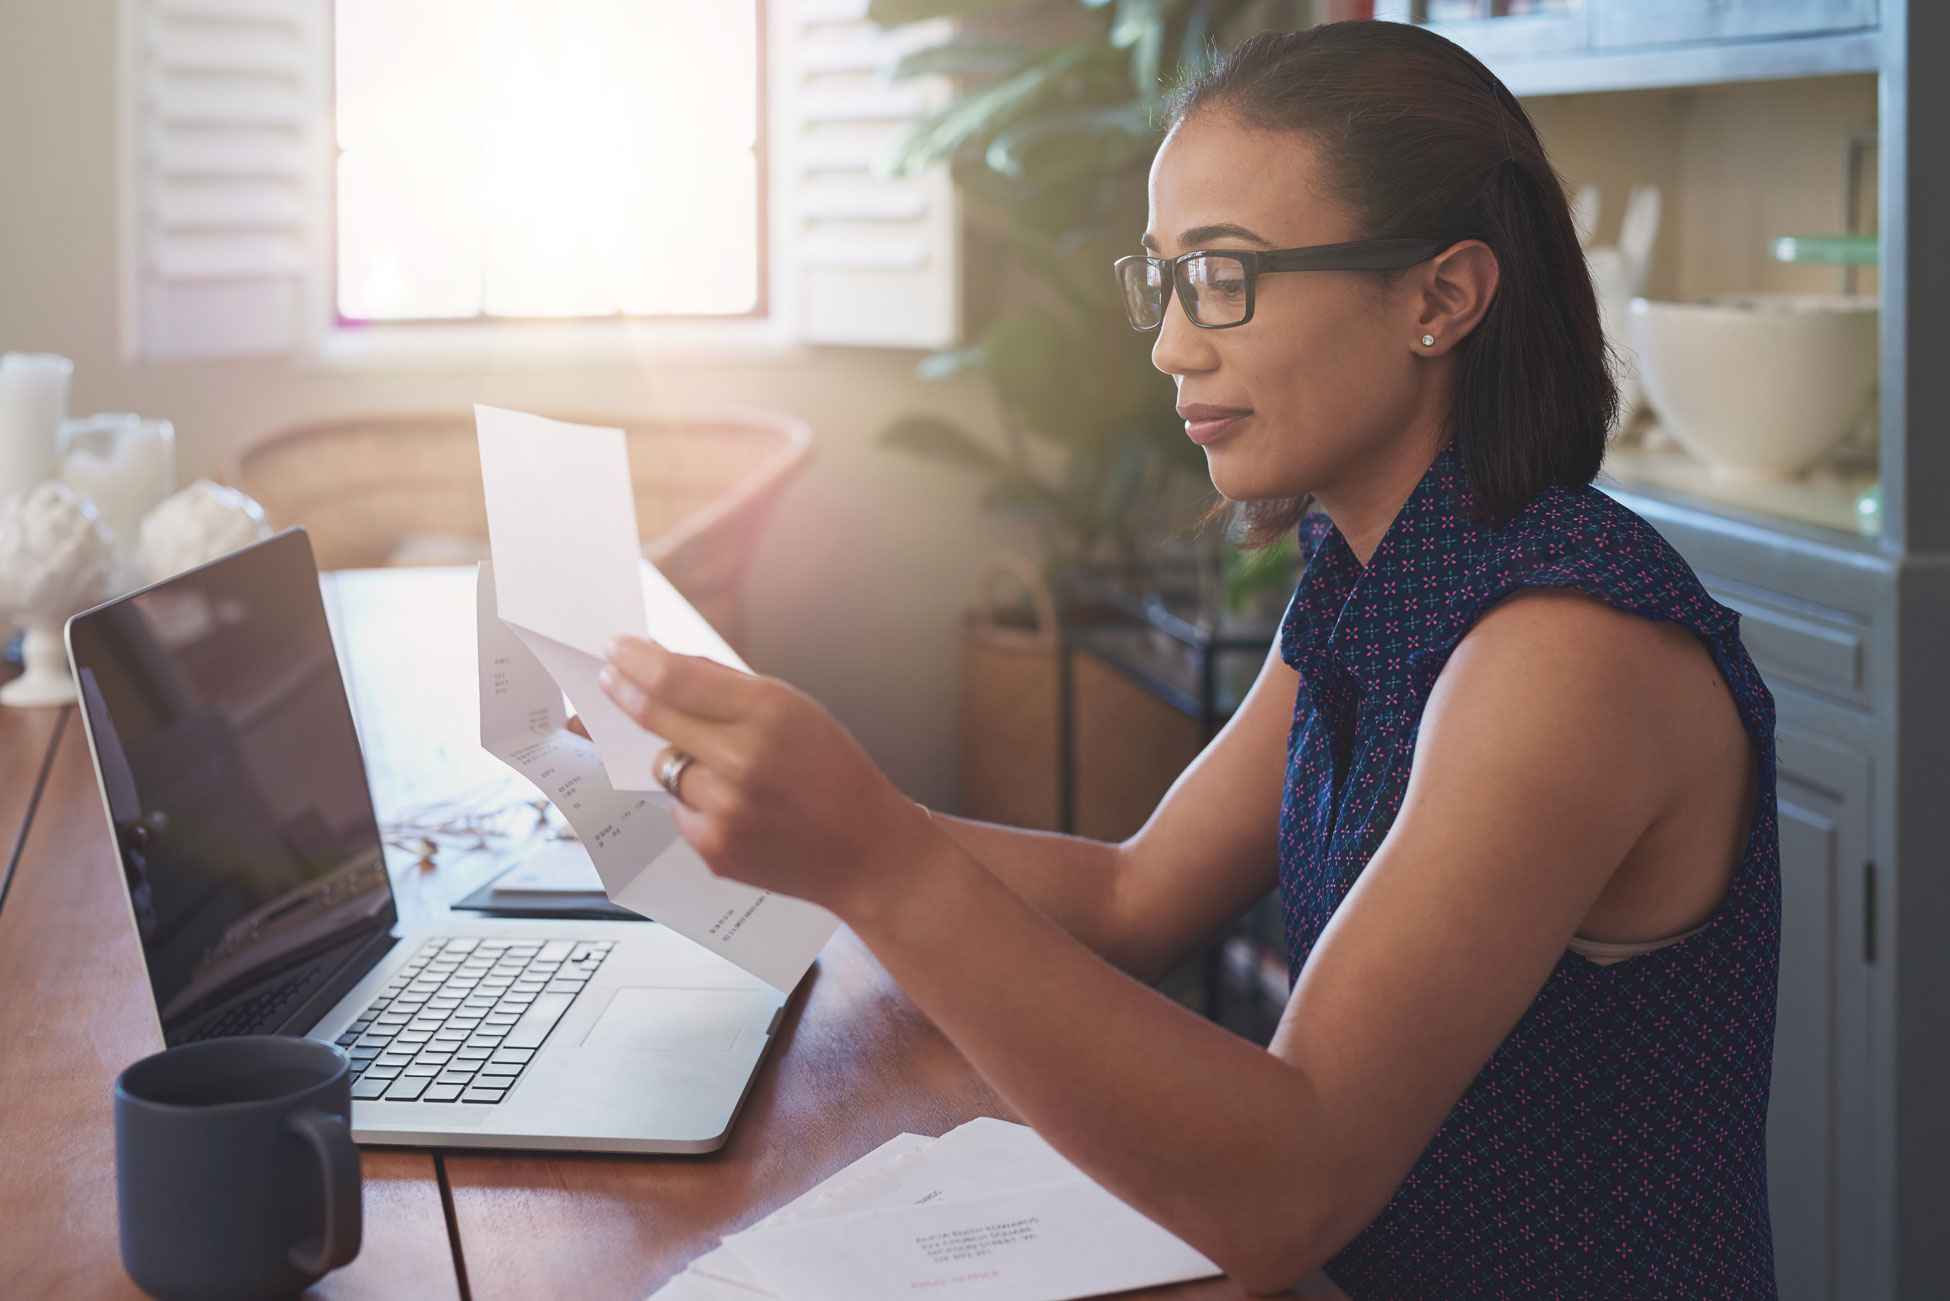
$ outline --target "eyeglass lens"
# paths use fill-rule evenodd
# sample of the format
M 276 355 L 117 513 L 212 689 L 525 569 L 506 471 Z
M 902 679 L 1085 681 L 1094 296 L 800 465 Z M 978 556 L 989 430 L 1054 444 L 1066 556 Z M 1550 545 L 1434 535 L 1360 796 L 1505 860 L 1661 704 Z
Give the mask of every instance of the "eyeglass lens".
M 1155 329 L 1161 322 L 1165 296 L 1168 291 L 1164 269 L 1155 261 L 1141 256 L 1120 260 L 1117 266 L 1127 317 L 1133 328 L 1143 330 Z
M 1245 318 L 1248 297 L 1246 268 L 1239 259 L 1220 255 L 1202 255 L 1180 263 L 1178 272 L 1191 297 L 1191 314 L 1197 325 L 1212 326 L 1236 324 Z
M 1246 318 L 1248 299 L 1248 273 L 1242 260 L 1220 254 L 1203 254 L 1175 264 L 1183 303 L 1194 322 L 1206 327 L 1236 324 Z M 1127 316 L 1132 327 L 1146 331 L 1160 325 L 1171 288 L 1166 279 L 1168 264 L 1153 259 L 1134 257 L 1120 261 L 1118 268 Z

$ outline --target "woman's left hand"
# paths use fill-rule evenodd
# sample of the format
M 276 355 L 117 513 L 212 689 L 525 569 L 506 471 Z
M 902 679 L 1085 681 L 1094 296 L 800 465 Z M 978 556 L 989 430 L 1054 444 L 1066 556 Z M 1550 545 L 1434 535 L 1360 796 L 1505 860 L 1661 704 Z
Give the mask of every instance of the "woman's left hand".
M 601 683 L 612 700 L 642 726 L 692 758 L 678 779 L 674 814 L 679 830 L 716 873 L 753 885 L 810 900 L 846 917 L 902 864 L 943 836 L 923 808 L 903 796 L 875 766 L 854 738 L 818 704 L 780 680 L 747 674 L 706 659 L 676 654 L 650 642 L 625 636 L 610 643 Z

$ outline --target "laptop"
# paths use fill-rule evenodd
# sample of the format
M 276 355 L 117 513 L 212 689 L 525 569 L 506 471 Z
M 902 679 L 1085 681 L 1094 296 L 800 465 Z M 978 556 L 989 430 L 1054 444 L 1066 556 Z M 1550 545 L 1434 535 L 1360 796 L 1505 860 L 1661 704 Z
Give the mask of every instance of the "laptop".
M 296 528 L 73 617 L 65 630 L 91 753 L 166 1044 L 241 1034 L 293 1034 L 340 1045 L 353 1063 L 352 1134 L 361 1143 L 671 1153 L 711 1152 L 723 1144 L 784 1009 L 785 994 L 652 921 L 453 920 L 423 934 L 401 926 L 367 777 L 306 533 Z

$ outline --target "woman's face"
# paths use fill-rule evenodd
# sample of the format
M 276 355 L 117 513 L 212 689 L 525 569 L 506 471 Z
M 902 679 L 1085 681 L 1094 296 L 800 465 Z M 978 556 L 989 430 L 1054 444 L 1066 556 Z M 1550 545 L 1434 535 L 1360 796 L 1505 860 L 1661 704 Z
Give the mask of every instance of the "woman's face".
M 1281 499 L 1313 494 L 1328 500 L 1411 440 L 1424 441 L 1442 424 L 1443 394 L 1435 391 L 1450 369 L 1419 344 L 1427 312 L 1426 276 L 1412 271 L 1393 286 L 1372 272 L 1307 271 L 1264 274 L 1257 280 L 1255 314 L 1245 325 L 1216 331 L 1194 327 L 1175 300 L 1168 305 L 1152 355 L 1157 368 L 1175 378 L 1188 436 L 1203 446 L 1215 488 L 1232 500 Z M 1168 136 L 1151 169 L 1148 244 L 1152 254 L 1169 258 L 1196 249 L 1285 249 L 1364 238 L 1348 212 L 1323 189 L 1314 142 L 1304 133 L 1253 129 L 1218 111 L 1204 111 L 1185 120 Z

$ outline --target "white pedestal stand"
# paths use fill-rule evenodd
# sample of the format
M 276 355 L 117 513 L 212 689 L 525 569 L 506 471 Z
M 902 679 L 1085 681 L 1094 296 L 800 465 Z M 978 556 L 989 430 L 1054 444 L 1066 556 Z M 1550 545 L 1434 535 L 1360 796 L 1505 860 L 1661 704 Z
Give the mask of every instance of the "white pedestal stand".
M 23 644 L 24 674 L 0 687 L 0 705 L 25 708 L 58 706 L 75 703 L 77 695 L 58 621 L 45 621 L 29 617 L 25 622 L 26 629 Z

